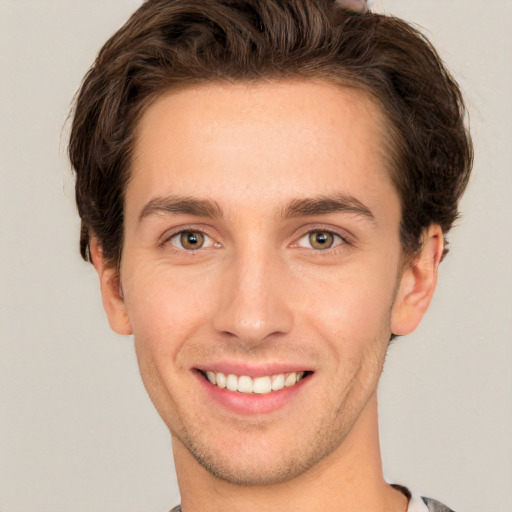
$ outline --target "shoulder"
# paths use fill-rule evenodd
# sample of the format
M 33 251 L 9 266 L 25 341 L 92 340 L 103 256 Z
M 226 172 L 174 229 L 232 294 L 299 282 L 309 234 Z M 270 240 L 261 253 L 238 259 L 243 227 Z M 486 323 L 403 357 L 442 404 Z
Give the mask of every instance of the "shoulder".
M 455 512 L 449 508 L 445 505 L 438 501 L 433 499 L 422 497 L 422 501 L 426 504 L 428 512 Z
M 409 505 L 408 512 L 413 512 L 421 510 L 417 506 L 420 501 L 422 506 L 422 510 L 430 512 L 455 512 L 440 502 L 436 500 L 428 498 L 423 497 L 419 498 L 412 497 Z M 178 505 L 169 512 L 181 512 L 181 507 Z
M 436 500 L 429 498 L 427 498 L 411 492 L 407 487 L 395 484 L 392 484 L 393 487 L 403 493 L 409 500 L 409 504 L 407 512 L 454 512 L 454 511 L 442 503 Z

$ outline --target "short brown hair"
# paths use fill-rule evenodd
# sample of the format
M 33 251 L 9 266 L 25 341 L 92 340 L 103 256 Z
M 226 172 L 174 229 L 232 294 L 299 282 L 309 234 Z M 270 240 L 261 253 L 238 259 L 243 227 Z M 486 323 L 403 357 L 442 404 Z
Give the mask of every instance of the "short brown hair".
M 459 88 L 426 38 L 407 23 L 397 18 L 368 12 L 350 13 L 333 0 L 147 0 L 102 48 L 94 64 L 85 77 L 76 99 L 68 154 L 76 174 L 76 199 L 81 221 L 80 251 L 84 259 L 90 259 L 90 236 L 97 236 L 108 264 L 119 266 L 122 253 L 124 194 L 130 173 L 130 163 L 138 121 L 147 107 L 164 92 L 194 84 L 207 83 L 257 82 L 288 79 L 324 80 L 365 91 L 379 104 L 386 117 L 392 142 L 391 175 L 400 197 L 402 209 L 401 237 L 405 254 L 412 254 L 418 249 L 424 229 L 435 222 L 447 233 L 458 215 L 458 202 L 467 184 L 472 162 L 472 145 L 465 123 L 465 108 Z

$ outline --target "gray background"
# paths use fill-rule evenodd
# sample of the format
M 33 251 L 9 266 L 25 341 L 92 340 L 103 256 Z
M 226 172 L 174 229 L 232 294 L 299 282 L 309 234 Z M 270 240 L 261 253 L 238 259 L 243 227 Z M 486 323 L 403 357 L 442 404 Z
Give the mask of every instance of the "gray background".
M 174 478 L 169 436 L 145 394 L 139 378 L 131 339 L 111 334 L 103 312 L 95 273 L 78 257 L 78 222 L 73 203 L 73 183 L 65 153 L 67 130 L 65 123 L 72 97 L 101 44 L 141 2 L 134 0 L 0 0 L 0 267 L 1 271 L 0 404 L 0 512 L 165 512 L 180 499 Z M 459 512 L 512 511 L 512 280 L 511 179 L 512 0 L 382 0 L 374 2 L 376 9 L 399 15 L 424 27 L 465 90 L 471 114 L 476 153 L 474 177 L 462 205 L 463 217 L 450 236 L 452 251 L 441 267 L 439 289 L 420 330 L 392 345 L 381 386 L 381 432 L 386 478 L 446 502 Z

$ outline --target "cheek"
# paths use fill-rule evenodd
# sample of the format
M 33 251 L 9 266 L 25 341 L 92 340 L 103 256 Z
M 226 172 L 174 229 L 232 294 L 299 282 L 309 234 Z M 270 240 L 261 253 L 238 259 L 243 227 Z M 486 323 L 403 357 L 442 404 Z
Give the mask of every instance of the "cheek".
M 159 265 L 143 267 L 139 265 L 136 272 L 125 274 L 130 276 L 123 285 L 127 310 L 133 330 L 136 345 L 140 351 L 149 352 L 174 359 L 184 341 L 204 323 L 204 318 L 208 315 L 209 301 L 204 299 L 209 296 L 210 283 L 205 279 L 195 279 L 186 272 L 177 272 L 169 266 Z
M 330 342 L 332 357 L 340 361 L 347 358 L 357 360 L 362 352 L 374 344 L 385 347 L 391 334 L 390 327 L 390 318 L 396 280 L 396 270 L 390 265 L 388 269 L 374 264 L 363 268 L 358 265 L 349 270 L 346 268 L 341 271 L 332 273 L 328 281 L 309 283 L 312 291 L 302 305 L 300 317 L 309 324 L 309 328 Z
M 328 277 L 322 280 L 311 280 L 307 285 L 310 291 L 305 310 L 314 310 L 317 317 L 322 318 L 329 323 L 343 322 L 344 325 L 358 325 L 368 328 L 379 319 L 389 315 L 397 279 L 396 268 L 391 265 L 383 265 L 376 262 L 371 265 L 354 265 L 350 267 L 341 267 L 331 272 Z

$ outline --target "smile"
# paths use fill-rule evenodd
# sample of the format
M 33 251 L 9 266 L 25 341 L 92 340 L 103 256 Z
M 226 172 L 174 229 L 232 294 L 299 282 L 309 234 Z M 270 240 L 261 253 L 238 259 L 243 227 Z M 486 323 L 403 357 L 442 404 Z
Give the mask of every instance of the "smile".
M 267 394 L 278 391 L 284 388 L 293 387 L 310 373 L 301 371 L 297 372 L 283 373 L 267 376 L 263 376 L 252 378 L 246 375 L 225 374 L 221 372 L 207 371 L 200 371 L 203 375 L 210 383 L 219 388 L 234 392 L 249 394 Z

